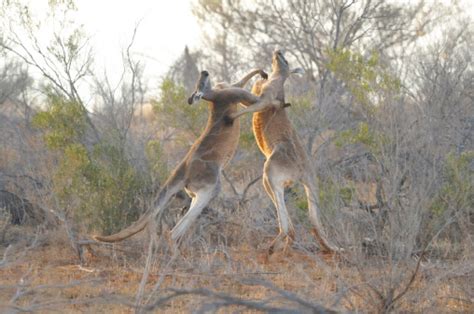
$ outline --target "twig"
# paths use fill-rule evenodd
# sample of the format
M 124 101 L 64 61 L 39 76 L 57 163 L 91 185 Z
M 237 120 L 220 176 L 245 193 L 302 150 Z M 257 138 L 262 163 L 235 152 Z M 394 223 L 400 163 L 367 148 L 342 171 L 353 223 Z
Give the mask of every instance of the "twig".
M 241 202 L 245 200 L 246 198 L 247 193 L 250 187 L 257 182 L 262 178 L 262 175 L 260 175 L 258 176 L 249 182 L 243 191 L 241 198 Z
M 201 307 L 196 313 L 201 313 L 208 312 L 211 308 L 215 310 L 222 307 L 235 306 L 242 306 L 248 309 L 256 310 L 275 313 L 293 313 L 297 312 L 296 309 L 288 308 L 282 308 L 271 306 L 267 306 L 265 301 L 246 300 L 226 294 L 212 291 L 204 288 L 194 289 L 175 289 L 171 288 L 167 291 L 171 291 L 170 295 L 161 298 L 149 305 L 143 308 L 145 311 L 152 311 L 157 309 L 172 300 L 181 296 L 192 295 L 196 295 L 220 300 L 222 302 L 216 302 L 204 304 Z
M 138 290 L 137 291 L 135 299 L 135 304 L 138 308 L 142 300 L 145 290 L 145 286 L 148 280 L 149 274 L 153 260 L 155 255 L 156 239 L 156 224 L 153 219 L 148 226 L 149 241 L 147 257 L 143 273 Z
M 285 299 L 296 303 L 304 307 L 311 309 L 313 313 L 335 313 L 335 312 L 320 305 L 312 303 L 302 299 L 295 294 L 291 292 L 282 289 L 268 282 L 262 280 L 253 279 L 249 280 L 245 280 L 242 282 L 252 285 L 259 285 L 269 289 L 276 292 Z

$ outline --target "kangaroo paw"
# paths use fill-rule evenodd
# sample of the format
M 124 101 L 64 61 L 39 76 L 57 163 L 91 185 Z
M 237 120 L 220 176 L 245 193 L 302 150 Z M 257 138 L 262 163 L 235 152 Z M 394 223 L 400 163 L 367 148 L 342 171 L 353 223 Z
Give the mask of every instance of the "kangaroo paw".
M 225 115 L 227 116 L 224 116 L 223 120 L 224 119 L 225 126 L 226 125 L 233 125 L 234 119 L 233 119 L 229 116 Z

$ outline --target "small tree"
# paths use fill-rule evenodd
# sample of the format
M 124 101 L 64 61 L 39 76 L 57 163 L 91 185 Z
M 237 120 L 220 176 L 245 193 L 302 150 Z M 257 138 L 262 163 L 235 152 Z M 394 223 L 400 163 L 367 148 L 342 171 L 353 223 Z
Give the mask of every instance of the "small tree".
M 85 113 L 80 105 L 71 102 L 57 95 L 50 94 L 48 107 L 34 117 L 33 124 L 44 131 L 44 139 L 49 149 L 56 151 L 57 165 L 52 177 L 53 191 L 58 200 L 60 208 L 64 208 L 69 214 L 86 225 L 90 229 L 107 233 L 111 233 L 120 229 L 136 218 L 139 212 L 137 198 L 146 179 L 137 173 L 125 158 L 123 152 L 107 142 L 101 142 L 94 145 L 92 149 L 83 144 L 86 125 Z

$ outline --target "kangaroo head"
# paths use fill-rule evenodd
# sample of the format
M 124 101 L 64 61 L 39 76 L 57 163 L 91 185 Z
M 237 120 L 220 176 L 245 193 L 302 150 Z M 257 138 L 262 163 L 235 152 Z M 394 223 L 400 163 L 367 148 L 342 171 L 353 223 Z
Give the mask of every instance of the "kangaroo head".
M 289 63 L 288 62 L 284 56 L 284 51 L 280 50 L 281 49 L 277 49 L 273 52 L 272 61 L 272 71 L 276 73 L 280 73 L 282 75 L 288 76 L 291 74 L 303 74 L 306 72 L 301 68 L 290 69 Z
M 203 96 L 207 92 L 211 90 L 211 82 L 208 71 L 201 71 L 200 76 L 196 85 L 196 89 L 188 99 L 188 104 L 192 104 L 200 100 Z
M 290 71 L 289 64 L 287 60 L 285 59 L 283 50 L 277 49 L 273 52 L 272 61 L 272 71 L 281 73 L 283 75 L 289 75 Z

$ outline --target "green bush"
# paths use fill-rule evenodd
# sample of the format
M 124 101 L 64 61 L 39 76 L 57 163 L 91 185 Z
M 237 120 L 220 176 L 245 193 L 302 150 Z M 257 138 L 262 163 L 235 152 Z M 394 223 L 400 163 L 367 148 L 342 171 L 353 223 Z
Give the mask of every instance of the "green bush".
M 164 156 L 164 150 L 161 143 L 156 140 L 150 140 L 147 144 L 145 151 L 146 156 L 151 169 L 153 177 L 158 179 L 161 182 L 167 179 L 169 174 L 169 170 L 166 162 Z
M 207 105 L 202 104 L 202 101 L 196 104 L 190 105 L 186 102 L 189 95 L 186 95 L 185 89 L 183 86 L 176 84 L 172 79 L 164 79 L 160 87 L 160 98 L 151 101 L 155 113 L 158 119 L 166 126 L 181 130 L 185 129 L 189 131 L 194 137 L 198 137 L 202 130 L 208 115 L 207 114 Z M 181 132 L 179 137 L 178 135 L 177 140 L 186 140 L 186 133 Z
M 338 132 L 334 142 L 336 147 L 340 148 L 346 145 L 353 144 L 362 144 L 369 151 L 376 156 L 382 150 L 385 145 L 389 144 L 389 139 L 386 135 L 381 132 L 376 130 L 373 126 L 371 126 L 366 122 L 361 122 L 357 124 L 357 129 L 349 129 Z
M 335 76 L 344 83 L 353 96 L 357 103 L 361 104 L 368 114 L 373 114 L 376 110 L 382 95 L 387 95 L 400 91 L 401 84 L 399 79 L 393 76 L 381 63 L 378 53 L 374 52 L 367 57 L 362 56 L 361 54 L 347 49 L 340 49 L 336 50 L 327 50 L 328 60 L 326 66 Z
M 112 233 L 119 230 L 137 218 L 137 200 L 142 188 L 147 182 L 147 176 L 138 173 L 128 161 L 123 148 L 110 141 L 103 140 L 90 147 L 84 145 L 84 136 L 87 130 L 86 113 L 81 105 L 57 95 L 48 95 L 48 107 L 33 118 L 33 125 L 44 131 L 44 139 L 48 148 L 56 153 L 57 159 L 56 165 L 52 172 L 52 181 L 53 191 L 60 207 L 72 213 L 77 222 L 86 225 L 87 229 L 107 233 Z
M 467 151 L 458 155 L 451 153 L 446 156 L 443 172 L 443 183 L 433 199 L 433 201 L 430 207 L 431 212 L 440 217 L 450 209 L 455 211 L 466 210 L 472 210 L 474 207 L 474 173 L 472 170 L 471 166 L 474 162 L 474 151 Z

